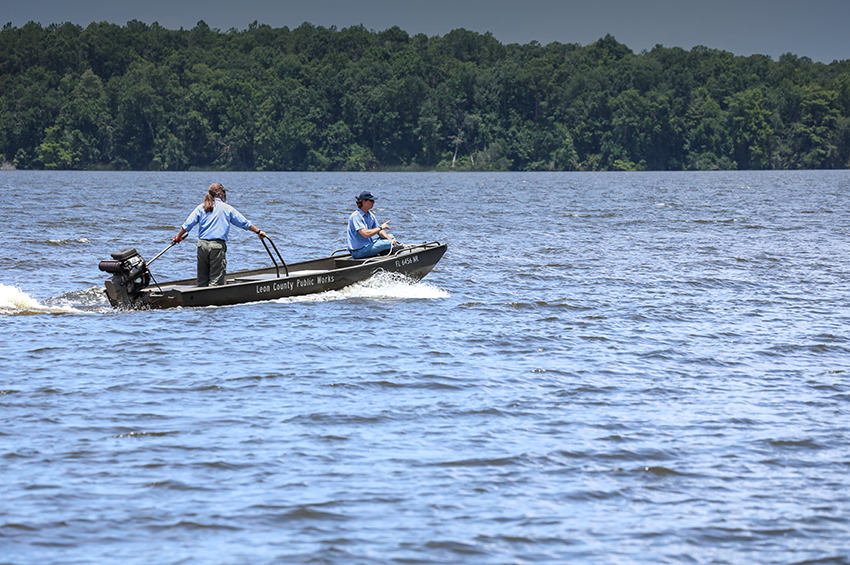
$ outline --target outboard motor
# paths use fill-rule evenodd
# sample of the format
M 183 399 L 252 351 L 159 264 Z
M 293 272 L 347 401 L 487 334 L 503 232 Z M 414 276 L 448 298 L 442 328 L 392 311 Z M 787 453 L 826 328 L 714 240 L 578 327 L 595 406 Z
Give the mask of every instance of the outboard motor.
M 143 290 L 150 284 L 151 277 L 145 261 L 134 248 L 128 248 L 111 254 L 113 260 L 106 260 L 99 263 L 100 270 L 114 275 L 105 282 L 107 296 L 113 307 L 126 306 L 133 306 Z

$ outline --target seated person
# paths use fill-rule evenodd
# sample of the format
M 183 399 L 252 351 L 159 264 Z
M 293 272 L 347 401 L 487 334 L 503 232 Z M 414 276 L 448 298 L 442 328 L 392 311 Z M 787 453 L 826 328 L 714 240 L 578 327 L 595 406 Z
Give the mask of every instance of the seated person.
M 356 197 L 357 209 L 349 218 L 347 235 L 348 249 L 354 259 L 360 259 L 375 256 L 389 250 L 395 245 L 401 245 L 387 232 L 389 221 L 379 225 L 375 216 L 371 211 L 376 198 L 370 191 L 363 191 Z

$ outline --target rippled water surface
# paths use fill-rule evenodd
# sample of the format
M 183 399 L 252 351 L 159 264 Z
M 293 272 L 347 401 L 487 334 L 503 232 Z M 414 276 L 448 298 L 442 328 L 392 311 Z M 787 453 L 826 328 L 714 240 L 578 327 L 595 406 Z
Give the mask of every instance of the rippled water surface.
M 0 564 L 262 564 L 803 563 L 850 564 L 850 172 L 543 174 L 58 173 L 0 172 L 4 204 L 0 211 Z M 347 290 L 304 298 L 227 307 L 148 312 L 113 311 L 106 302 L 97 263 L 112 252 L 133 245 L 148 259 L 163 249 L 214 180 L 227 185 L 229 201 L 272 237 L 288 261 L 322 256 L 342 247 L 345 222 L 361 189 L 376 192 L 378 216 L 405 242 L 445 241 L 450 251 L 420 283 L 381 277 Z M 150 267 L 158 281 L 194 276 L 194 239 L 169 250 Z M 236 228 L 227 253 L 230 270 L 266 265 L 269 258 L 255 237 Z

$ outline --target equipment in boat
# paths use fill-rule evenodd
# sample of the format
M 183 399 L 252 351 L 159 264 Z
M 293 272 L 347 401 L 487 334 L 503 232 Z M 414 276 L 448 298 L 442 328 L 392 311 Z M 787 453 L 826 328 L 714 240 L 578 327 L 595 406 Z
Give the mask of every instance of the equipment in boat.
M 111 254 L 112 259 L 99 262 L 99 269 L 112 275 L 105 283 L 106 294 L 113 307 L 153 309 L 187 306 L 219 306 L 289 297 L 340 289 L 368 278 L 379 272 L 399 273 L 417 281 L 429 273 L 447 250 L 447 245 L 436 241 L 394 247 L 388 254 L 356 260 L 345 249 L 334 251 L 330 256 L 286 265 L 271 239 L 267 237 L 262 241 L 273 263 L 271 267 L 227 273 L 224 286 L 197 287 L 197 279 L 188 279 L 159 283 L 151 276 L 149 265 L 177 242 L 173 242 L 148 262 L 132 247 Z M 266 239 L 272 244 L 278 259 L 270 252 Z
M 127 248 L 111 254 L 112 259 L 99 262 L 99 269 L 113 275 L 105 284 L 107 295 L 112 305 L 117 306 L 116 302 L 123 304 L 132 303 L 151 282 L 151 276 L 148 266 L 178 242 L 174 241 L 147 263 L 134 248 Z

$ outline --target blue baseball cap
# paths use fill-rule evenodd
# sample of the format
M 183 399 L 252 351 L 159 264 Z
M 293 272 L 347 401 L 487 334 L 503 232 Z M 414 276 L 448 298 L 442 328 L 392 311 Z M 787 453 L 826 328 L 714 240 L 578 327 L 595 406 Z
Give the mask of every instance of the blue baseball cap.
M 356 200 L 361 201 L 367 200 L 374 201 L 376 200 L 376 198 L 371 192 L 367 191 L 362 191 L 356 198 Z

